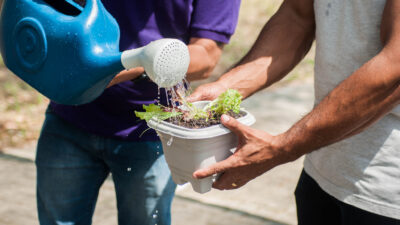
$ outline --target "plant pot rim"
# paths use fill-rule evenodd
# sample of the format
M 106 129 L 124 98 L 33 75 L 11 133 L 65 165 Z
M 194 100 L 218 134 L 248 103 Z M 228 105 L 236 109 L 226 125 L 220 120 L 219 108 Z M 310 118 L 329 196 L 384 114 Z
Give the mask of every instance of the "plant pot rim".
M 150 119 L 147 124 L 150 128 L 154 129 L 159 132 L 173 136 L 185 139 L 206 139 L 215 137 L 223 135 L 232 132 L 225 127 L 221 124 L 213 125 L 208 127 L 202 128 L 189 128 L 176 125 L 168 122 L 155 119 Z M 243 109 L 240 110 L 245 113 L 245 115 L 237 119 L 240 122 L 245 125 L 249 126 L 255 123 L 256 120 L 254 116 L 247 111 Z M 211 101 L 201 101 L 193 103 L 194 105 L 206 104 Z

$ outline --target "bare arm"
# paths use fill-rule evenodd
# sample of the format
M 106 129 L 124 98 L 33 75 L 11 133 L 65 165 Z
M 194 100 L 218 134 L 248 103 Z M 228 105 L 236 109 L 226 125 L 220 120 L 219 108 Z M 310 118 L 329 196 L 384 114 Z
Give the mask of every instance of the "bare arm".
M 210 39 L 202 38 L 191 38 L 188 46 L 191 60 L 188 71 L 187 75 L 187 79 L 190 81 L 203 79 L 208 78 L 218 62 L 222 53 L 223 46 L 224 44 L 215 41 Z
M 223 44 L 218 43 L 214 40 L 203 38 L 191 38 L 188 47 L 191 60 L 188 70 L 187 77 L 189 81 L 204 79 L 210 76 L 211 72 L 215 67 L 222 53 Z M 132 80 L 138 77 L 145 72 L 142 67 L 138 67 L 129 70 L 125 70 L 116 75 L 113 80 L 109 83 L 108 88 L 116 84 L 130 80 Z
M 193 176 L 197 178 L 203 178 L 215 173 L 225 172 L 213 186 L 219 189 L 233 189 L 242 186 L 252 179 L 276 166 L 296 159 L 302 155 L 313 151 L 358 133 L 382 117 L 399 104 L 400 100 L 400 14 L 400 1 L 394 0 L 387 0 L 381 26 L 381 35 L 384 46 L 381 52 L 352 74 L 335 88 L 306 116 L 285 133 L 277 136 L 272 136 L 265 132 L 242 125 L 235 120 L 224 116 L 223 123 L 240 137 L 238 149 L 233 156 L 206 169 L 198 171 Z M 231 186 L 235 182 L 234 188 Z
M 383 50 L 330 92 L 313 111 L 296 124 L 287 132 L 281 135 L 283 141 L 285 140 L 286 148 L 296 158 L 303 154 L 319 148 L 344 139 L 358 133 L 385 115 L 400 103 L 400 69 L 399 65 L 400 59 L 400 2 L 395 0 L 389 0 L 386 5 L 381 26 L 381 35 L 384 46 Z
M 315 26 L 313 4 L 313 0 L 305 0 L 301 1 L 295 0 L 285 0 L 274 16 L 268 22 L 263 28 L 251 50 L 248 53 L 238 64 L 235 68 L 225 74 L 214 84 L 202 86 L 193 93 L 190 100 L 193 101 L 213 99 L 228 88 L 237 89 L 244 97 L 248 97 L 255 92 L 272 84 L 283 78 L 293 67 L 299 63 L 309 50 L 314 39 L 315 33 Z

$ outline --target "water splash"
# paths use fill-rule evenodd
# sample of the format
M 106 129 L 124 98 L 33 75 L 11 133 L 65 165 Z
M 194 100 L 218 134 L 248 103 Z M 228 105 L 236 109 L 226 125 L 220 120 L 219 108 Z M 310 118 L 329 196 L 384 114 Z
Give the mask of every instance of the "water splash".
M 113 153 L 116 154 L 118 154 L 120 151 L 122 147 L 121 145 L 118 145 L 116 149 L 114 149 Z
M 173 141 L 173 136 L 170 136 L 172 137 L 168 140 L 167 145 L 167 146 L 171 146 Z
M 172 88 L 170 89 L 171 97 L 171 104 L 173 108 L 176 108 L 177 106 L 177 102 L 179 99 L 177 94 L 174 88 Z
M 188 91 L 189 83 L 186 81 L 188 80 L 183 80 L 177 84 L 173 87 L 167 88 L 165 88 L 165 93 L 167 100 L 167 105 L 169 106 L 171 102 L 171 107 L 175 108 L 179 106 L 181 104 L 186 105 L 186 100 L 185 100 L 189 92 Z
M 159 104 L 160 104 L 160 88 L 158 88 L 158 90 L 156 102 Z
M 189 81 L 185 78 L 183 81 L 186 89 L 190 92 L 192 92 L 192 88 Z
M 167 106 L 169 106 L 169 96 L 168 91 L 165 87 L 164 92 L 165 90 L 165 95 L 167 103 Z

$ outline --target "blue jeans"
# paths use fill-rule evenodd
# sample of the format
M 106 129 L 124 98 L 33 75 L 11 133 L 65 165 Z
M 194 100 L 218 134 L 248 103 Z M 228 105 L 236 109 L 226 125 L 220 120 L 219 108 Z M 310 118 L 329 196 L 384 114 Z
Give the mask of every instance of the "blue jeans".
M 176 186 L 172 180 L 165 160 L 160 142 L 129 142 L 106 138 L 85 132 L 67 123 L 50 112 L 46 112 L 46 117 L 38 143 L 36 160 L 37 172 L 37 202 L 40 225 L 87 225 L 91 224 L 94 211 L 100 187 L 111 172 L 115 186 L 118 211 L 118 221 L 120 225 L 169 225 L 171 220 L 170 209 Z

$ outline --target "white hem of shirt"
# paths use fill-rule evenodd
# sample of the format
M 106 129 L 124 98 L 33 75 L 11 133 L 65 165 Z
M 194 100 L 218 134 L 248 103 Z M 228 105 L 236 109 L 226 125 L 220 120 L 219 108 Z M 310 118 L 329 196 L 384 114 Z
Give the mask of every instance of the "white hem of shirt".
M 324 191 L 330 195 L 338 200 L 361 209 L 369 212 L 388 217 L 400 220 L 400 206 L 398 206 L 374 200 L 358 194 L 352 193 L 347 190 L 332 183 L 326 178 L 318 172 L 310 160 L 306 156 L 304 163 L 304 168 L 307 174 L 313 178 Z

